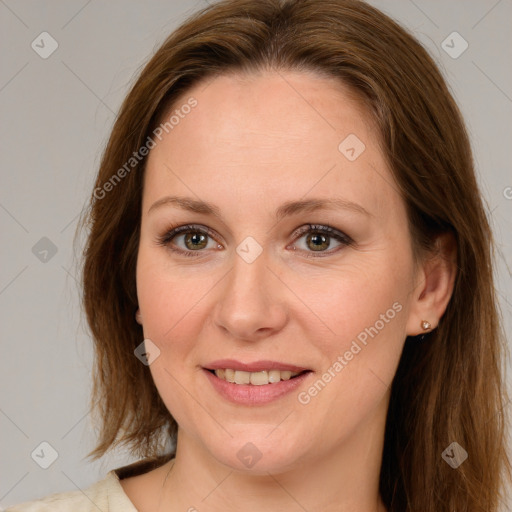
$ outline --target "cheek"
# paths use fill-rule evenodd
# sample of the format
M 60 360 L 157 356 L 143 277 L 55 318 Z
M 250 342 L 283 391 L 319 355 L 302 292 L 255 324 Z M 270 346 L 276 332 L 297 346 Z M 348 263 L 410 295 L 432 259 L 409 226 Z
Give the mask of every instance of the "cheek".
M 297 399 L 311 416 L 317 418 L 320 423 L 318 427 L 342 437 L 379 406 L 388 392 L 396 371 L 405 338 L 405 333 L 412 267 L 411 261 L 405 256 L 400 259 L 396 256 L 368 262 L 364 267 L 360 265 L 347 268 L 335 279 L 323 299 L 313 287 L 307 288 L 308 301 L 317 301 L 313 308 L 329 328 L 328 335 L 324 337 L 316 335 L 309 326 L 310 339 L 315 342 L 317 350 L 322 354 L 323 364 L 314 381 Z
M 170 267 L 164 251 L 140 248 L 137 266 L 137 293 L 139 305 L 142 314 L 144 331 L 145 336 L 162 342 L 174 339 L 185 329 L 193 329 L 197 326 L 194 319 L 199 309 L 198 305 L 208 286 L 208 278 L 200 279 L 199 276 L 194 277 L 194 272 L 186 269 L 177 269 Z M 190 339 L 188 336 L 184 337 L 180 335 L 180 339 Z
M 286 268 L 281 274 L 283 281 L 296 291 L 296 297 L 275 290 L 276 300 L 283 300 L 283 307 L 287 308 L 289 324 L 285 329 L 295 329 L 294 325 L 299 325 L 299 330 L 306 334 L 304 350 L 315 347 L 319 357 L 325 363 L 350 349 L 352 341 L 358 340 L 366 347 L 373 340 L 395 339 L 404 332 L 406 303 L 410 285 L 411 264 L 406 255 L 401 257 L 390 251 L 378 252 L 374 254 L 359 254 L 355 252 L 342 264 L 319 267 Z M 144 321 L 144 335 L 160 344 L 163 350 L 183 357 L 194 348 L 194 340 L 200 338 L 213 305 L 208 293 L 219 293 L 214 289 L 219 283 L 219 272 L 211 272 L 203 265 L 170 265 L 164 251 L 155 251 L 148 248 L 141 248 L 137 268 L 137 290 L 139 302 Z
M 159 356 L 153 361 L 149 367 L 155 385 L 166 407 L 180 426 L 185 427 L 187 431 L 194 432 L 193 423 L 197 415 L 197 406 L 194 400 L 190 400 L 190 372 L 197 364 L 197 357 L 193 354 L 203 321 L 198 318 L 200 300 L 206 291 L 197 287 L 194 279 L 186 276 L 186 272 L 176 272 L 168 268 L 166 263 L 156 251 L 140 249 L 137 267 L 137 294 L 143 321 L 144 338 L 152 340 L 160 350 Z
M 381 340 L 380 344 L 400 342 L 405 331 L 407 302 L 409 300 L 411 264 L 404 258 L 400 260 L 390 255 L 386 258 L 368 257 L 352 264 L 347 263 L 335 271 L 328 269 L 312 280 L 304 278 L 297 283 L 300 296 L 309 311 L 304 315 L 295 314 L 296 319 L 302 323 L 302 329 L 310 333 L 310 339 L 315 341 L 322 353 L 331 360 L 350 348 L 353 340 L 359 340 L 363 345 L 370 340 Z M 317 333 L 324 333 L 324 336 L 314 335 L 313 326 Z
M 378 265 L 376 260 L 363 271 L 360 267 L 344 273 L 332 286 L 329 294 L 323 301 L 323 308 L 318 304 L 319 315 L 329 326 L 329 334 L 324 338 L 316 336 L 310 331 L 310 339 L 315 341 L 317 350 L 322 354 L 322 367 L 315 380 L 298 398 L 299 402 L 312 417 L 318 418 L 320 428 L 343 437 L 356 428 L 357 424 L 379 407 L 389 390 L 395 374 L 403 346 L 408 304 L 409 284 L 408 263 L 391 259 Z

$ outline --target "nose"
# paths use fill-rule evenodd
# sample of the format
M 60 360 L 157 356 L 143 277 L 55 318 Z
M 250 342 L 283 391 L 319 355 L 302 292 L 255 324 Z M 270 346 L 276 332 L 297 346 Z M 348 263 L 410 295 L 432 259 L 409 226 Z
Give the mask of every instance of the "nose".
M 252 264 L 247 262 L 237 254 L 234 257 L 234 263 L 232 269 L 225 278 L 222 285 L 219 289 L 218 301 L 215 307 L 213 316 L 215 324 L 233 339 L 247 341 L 257 341 L 270 336 L 282 330 L 287 321 L 288 315 L 285 303 L 286 297 L 285 285 L 277 276 L 264 251 Z

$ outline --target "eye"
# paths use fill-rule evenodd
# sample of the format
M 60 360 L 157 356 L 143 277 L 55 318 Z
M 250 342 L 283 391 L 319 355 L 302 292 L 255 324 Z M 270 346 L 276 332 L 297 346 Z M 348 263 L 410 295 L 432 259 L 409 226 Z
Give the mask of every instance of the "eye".
M 305 254 L 306 257 L 322 257 L 327 256 L 339 251 L 340 246 L 351 246 L 354 242 L 349 236 L 338 230 L 329 226 L 321 225 L 315 225 L 309 224 L 298 229 L 293 235 L 299 239 L 305 237 L 305 243 L 306 249 L 301 249 L 310 254 Z M 334 250 L 326 251 L 331 245 L 332 238 L 336 240 L 339 246 Z
M 204 249 L 222 248 L 219 243 L 214 242 L 215 235 L 213 231 L 207 228 L 196 225 L 184 225 L 182 226 L 169 228 L 162 236 L 157 237 L 156 244 L 167 247 L 169 250 L 188 257 L 196 257 L 200 256 Z M 338 251 L 340 247 L 353 245 L 353 241 L 349 236 L 338 230 L 329 226 L 308 224 L 296 230 L 293 235 L 296 241 L 306 236 L 305 242 L 306 249 L 300 248 L 303 252 L 312 254 L 304 254 L 308 257 L 321 257 L 330 255 Z M 338 243 L 338 247 L 334 250 L 326 251 L 331 245 L 332 238 Z M 180 247 L 174 240 L 179 240 L 182 236 L 184 247 Z M 210 238 L 211 246 L 207 247 Z M 296 250 L 295 244 L 292 249 Z
M 157 237 L 157 244 L 168 247 L 171 251 L 191 257 L 195 257 L 200 255 L 195 253 L 199 253 L 202 249 L 207 248 L 208 242 L 208 238 L 213 238 L 213 233 L 210 229 L 194 225 L 185 225 L 177 227 L 172 227 L 162 236 Z M 182 236 L 185 248 L 181 248 L 171 241 L 175 238 L 179 240 Z M 214 247 L 219 245 L 212 242 Z

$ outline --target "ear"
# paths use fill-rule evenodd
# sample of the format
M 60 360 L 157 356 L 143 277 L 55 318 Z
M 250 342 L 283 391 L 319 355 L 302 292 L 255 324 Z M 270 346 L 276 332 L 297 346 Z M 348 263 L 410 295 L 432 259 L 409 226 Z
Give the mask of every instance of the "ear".
M 439 321 L 446 309 L 452 294 L 457 270 L 457 249 L 455 237 L 452 233 L 444 233 L 437 236 L 435 242 L 435 248 L 419 265 L 416 277 L 416 286 L 413 292 L 413 297 L 409 316 L 406 327 L 406 334 L 411 337 L 428 332 L 437 327 Z M 430 322 L 430 327 L 425 330 L 422 326 L 423 321 Z
M 140 311 L 138 308 L 135 314 L 135 318 L 137 323 L 141 325 L 142 325 L 142 319 Z

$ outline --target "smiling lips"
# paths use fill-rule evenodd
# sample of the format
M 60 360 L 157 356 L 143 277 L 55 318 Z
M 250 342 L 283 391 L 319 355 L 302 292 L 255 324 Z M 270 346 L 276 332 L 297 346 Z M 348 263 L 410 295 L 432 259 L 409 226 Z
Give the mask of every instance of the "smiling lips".
M 260 361 L 252 363 L 244 363 L 234 360 L 220 360 L 209 364 L 203 368 L 208 379 L 216 390 L 226 399 L 239 404 L 254 405 L 267 403 L 275 400 L 289 393 L 300 385 L 303 381 L 312 371 L 303 367 L 272 361 Z
M 218 378 L 231 383 L 242 385 L 252 384 L 257 386 L 270 384 L 288 380 L 298 375 L 301 372 L 294 372 L 287 370 L 282 371 L 278 370 L 266 370 L 255 372 L 250 372 L 231 369 L 216 369 L 215 374 Z
M 228 382 L 241 385 L 245 384 L 260 385 L 265 385 L 271 383 L 277 383 L 281 381 L 285 381 L 309 370 L 305 368 L 275 361 L 258 361 L 251 363 L 243 363 L 239 361 L 230 359 L 225 359 L 212 362 L 205 368 L 215 373 L 218 378 Z

